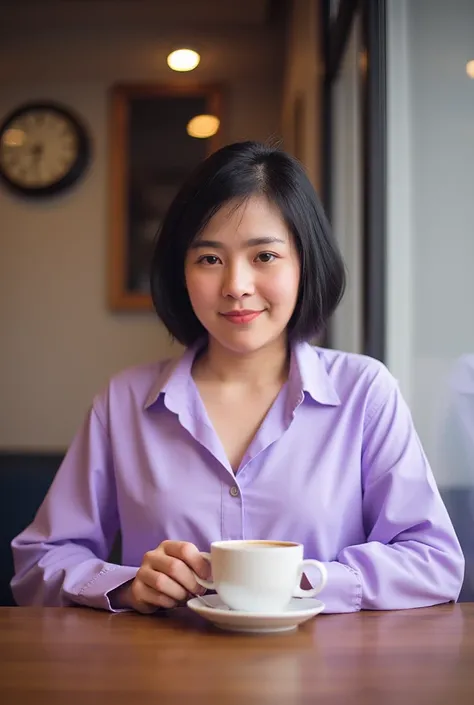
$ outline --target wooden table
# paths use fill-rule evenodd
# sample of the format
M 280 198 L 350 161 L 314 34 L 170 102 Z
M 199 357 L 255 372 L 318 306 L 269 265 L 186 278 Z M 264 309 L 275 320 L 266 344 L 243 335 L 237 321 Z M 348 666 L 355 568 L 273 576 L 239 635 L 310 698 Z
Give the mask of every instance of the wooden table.
M 81 608 L 58 609 L 22 608 L 0 608 L 0 705 L 7 705 L 95 705 L 235 705 L 294 705 L 332 703 L 339 705 L 426 705 L 474 705 L 474 603 L 407 611 L 320 616 L 289 634 L 259 636 L 224 633 L 210 626 L 184 608 L 162 616 L 149 617 L 128 613 L 114 615 Z

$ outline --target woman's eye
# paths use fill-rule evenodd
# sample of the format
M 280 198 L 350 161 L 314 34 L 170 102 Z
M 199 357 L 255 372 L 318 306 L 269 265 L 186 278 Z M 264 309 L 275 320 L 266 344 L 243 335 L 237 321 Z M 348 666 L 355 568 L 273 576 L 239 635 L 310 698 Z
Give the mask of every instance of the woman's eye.
M 257 258 L 257 259 L 263 263 L 268 263 L 273 261 L 277 258 L 274 254 L 267 252 L 263 253 L 260 253 Z
M 216 256 L 211 255 L 207 255 L 202 257 L 197 262 L 202 263 L 210 265 L 214 265 L 218 263 L 220 259 Z

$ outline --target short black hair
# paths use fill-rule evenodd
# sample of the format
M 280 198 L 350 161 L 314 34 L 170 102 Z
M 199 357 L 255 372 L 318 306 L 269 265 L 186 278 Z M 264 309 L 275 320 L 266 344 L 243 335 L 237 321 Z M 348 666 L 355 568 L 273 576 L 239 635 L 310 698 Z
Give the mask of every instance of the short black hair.
M 185 259 L 189 248 L 216 212 L 225 204 L 233 200 L 244 201 L 254 195 L 263 195 L 278 207 L 286 224 L 294 238 L 300 260 L 301 273 L 298 299 L 288 326 L 288 333 L 292 340 L 309 340 L 321 332 L 342 297 L 345 286 L 345 267 L 320 201 L 301 163 L 280 149 L 251 141 L 229 144 L 215 152 L 200 164 L 183 185 L 169 207 L 157 237 L 151 263 L 151 295 L 156 312 L 172 336 L 185 346 L 192 345 L 208 333 L 194 313 L 185 285 Z

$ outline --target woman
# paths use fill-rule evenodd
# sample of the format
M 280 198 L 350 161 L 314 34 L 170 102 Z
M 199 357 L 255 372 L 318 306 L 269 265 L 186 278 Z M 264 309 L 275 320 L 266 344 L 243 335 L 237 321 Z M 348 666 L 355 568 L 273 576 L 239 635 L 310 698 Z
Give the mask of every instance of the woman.
M 116 376 L 96 399 L 32 525 L 13 541 L 16 573 L 11 585 L 18 604 L 58 605 L 76 603 L 112 610 L 133 609 L 145 613 L 172 607 L 200 590 L 192 571 L 205 578 L 208 566 L 199 555 L 213 540 L 250 538 L 297 541 L 305 545 L 305 555 L 325 562 L 329 578 L 321 597 L 328 612 L 419 607 L 457 599 L 465 567 L 460 547 L 395 380 L 381 363 L 363 356 L 310 346 L 339 302 L 344 288 L 344 267 L 316 194 L 299 163 L 281 151 L 250 142 L 227 146 L 207 159 L 180 190 L 164 221 L 152 261 L 152 296 L 157 313 L 173 337 L 187 347 L 181 359 L 137 367 Z M 107 560 L 117 530 L 122 534 L 123 565 L 110 564 Z

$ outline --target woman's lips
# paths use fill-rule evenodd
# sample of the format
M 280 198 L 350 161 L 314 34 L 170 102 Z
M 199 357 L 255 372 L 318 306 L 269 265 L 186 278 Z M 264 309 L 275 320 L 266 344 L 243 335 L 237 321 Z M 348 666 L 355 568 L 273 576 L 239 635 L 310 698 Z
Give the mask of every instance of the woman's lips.
M 228 321 L 234 324 L 243 324 L 248 323 L 252 321 L 258 317 L 263 311 L 244 311 L 235 311 L 223 314 L 222 314 L 226 319 Z

